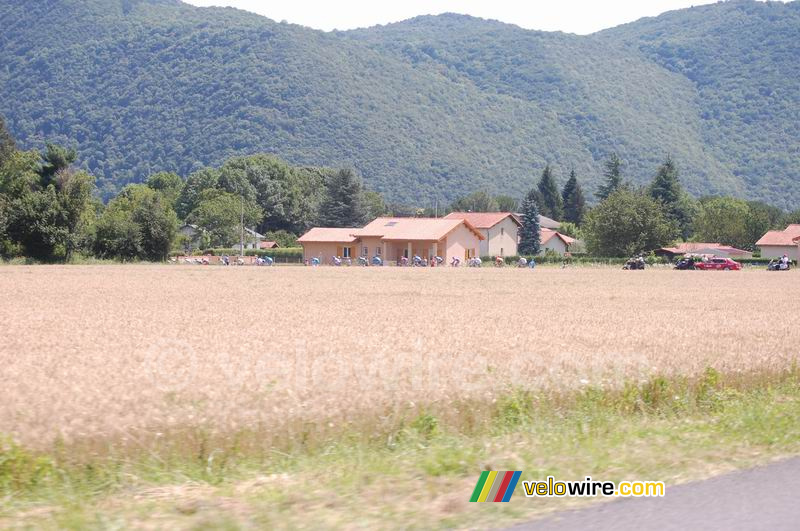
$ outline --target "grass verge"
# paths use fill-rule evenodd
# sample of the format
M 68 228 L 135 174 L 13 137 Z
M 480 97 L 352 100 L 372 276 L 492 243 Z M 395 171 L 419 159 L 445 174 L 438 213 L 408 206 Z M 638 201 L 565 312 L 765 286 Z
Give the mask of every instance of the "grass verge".
M 481 469 L 523 470 L 523 479 L 542 479 L 551 474 L 560 479 L 579 479 L 587 475 L 604 480 L 640 479 L 665 481 L 668 486 L 800 452 L 800 373 L 796 368 L 776 374 L 720 374 L 711 369 L 695 380 L 660 377 L 614 390 L 587 388 L 575 393 L 542 395 L 513 388 L 498 401 L 474 409 L 488 412 L 478 421 L 472 417 L 457 425 L 443 425 L 441 407 L 459 407 L 468 419 L 471 404 L 431 407 L 382 434 L 343 433 L 313 446 L 240 453 L 229 447 L 167 455 L 158 453 L 74 460 L 64 448 L 49 455 L 37 455 L 6 440 L 0 446 L 0 527 L 71 528 L 143 527 L 302 528 L 430 528 L 498 526 L 576 505 L 575 500 L 528 500 L 518 491 L 509 504 L 471 504 L 467 502 Z

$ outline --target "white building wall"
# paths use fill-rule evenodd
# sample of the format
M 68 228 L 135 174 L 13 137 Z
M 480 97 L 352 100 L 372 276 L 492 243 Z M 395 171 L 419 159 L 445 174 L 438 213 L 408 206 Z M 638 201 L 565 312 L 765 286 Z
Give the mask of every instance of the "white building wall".
M 765 258 L 778 258 L 786 254 L 789 259 L 794 260 L 798 260 L 798 246 L 794 245 L 790 246 L 775 246 L 770 245 L 766 246 L 758 246 L 761 251 L 761 256 Z
M 487 230 L 480 230 L 487 239 L 481 242 L 481 256 L 517 256 L 518 226 L 510 217 L 506 217 L 504 220 Z
M 567 250 L 566 244 L 564 243 L 562 239 L 557 236 L 553 236 L 544 246 L 543 244 L 540 254 L 544 254 L 547 250 L 551 250 L 561 255 L 565 254 Z

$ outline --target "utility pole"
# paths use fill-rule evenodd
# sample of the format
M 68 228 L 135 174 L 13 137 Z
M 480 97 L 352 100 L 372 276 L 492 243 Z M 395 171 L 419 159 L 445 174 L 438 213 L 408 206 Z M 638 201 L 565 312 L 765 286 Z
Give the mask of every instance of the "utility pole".
M 242 192 L 240 197 L 241 203 L 241 222 L 240 243 L 240 258 L 244 259 L 244 197 Z M 245 180 L 247 180 L 248 172 L 247 161 L 245 158 Z

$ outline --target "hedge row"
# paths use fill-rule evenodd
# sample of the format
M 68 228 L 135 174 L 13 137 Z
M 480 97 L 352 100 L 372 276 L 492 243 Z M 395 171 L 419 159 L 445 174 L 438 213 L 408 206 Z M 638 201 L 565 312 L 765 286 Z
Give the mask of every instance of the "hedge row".
M 573 255 L 568 261 L 572 264 L 587 264 L 610 265 L 623 265 L 627 260 L 627 258 L 621 258 L 613 257 L 609 258 L 593 257 L 582 255 Z M 544 254 L 546 255 L 524 256 L 529 262 L 532 258 L 538 264 L 562 264 L 565 260 L 564 256 L 553 254 Z M 504 259 L 506 264 L 511 265 L 515 265 L 518 263 L 520 256 L 506 256 Z M 485 263 L 494 263 L 494 257 L 486 256 L 480 259 Z
M 245 249 L 244 256 L 250 256 L 269 257 L 278 263 L 302 263 L 303 259 L 303 248 L 276 248 L 274 249 Z M 205 249 L 202 253 L 217 256 L 227 255 L 230 256 L 238 256 L 239 252 L 238 249 L 226 248 Z

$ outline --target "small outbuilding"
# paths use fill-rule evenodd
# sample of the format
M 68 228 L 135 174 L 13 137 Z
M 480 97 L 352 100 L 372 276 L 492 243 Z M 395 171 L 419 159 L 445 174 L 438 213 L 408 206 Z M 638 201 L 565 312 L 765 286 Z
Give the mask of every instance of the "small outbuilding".
M 769 231 L 756 242 L 756 246 L 760 249 L 762 258 L 776 258 L 781 257 L 785 254 L 790 260 L 798 260 L 800 253 L 798 253 L 798 245 L 800 245 L 800 224 L 790 224 L 782 231 L 775 230 Z
M 564 235 L 552 229 L 542 228 L 540 232 L 541 253 L 545 253 L 548 251 L 563 255 L 570 251 L 570 246 L 577 242 L 574 238 Z
M 453 212 L 444 217 L 447 219 L 465 219 L 485 237 L 480 243 L 479 252 L 480 256 L 517 256 L 518 233 L 521 226 L 521 221 L 515 214 L 508 212 L 491 212 L 487 213 L 467 212 Z

